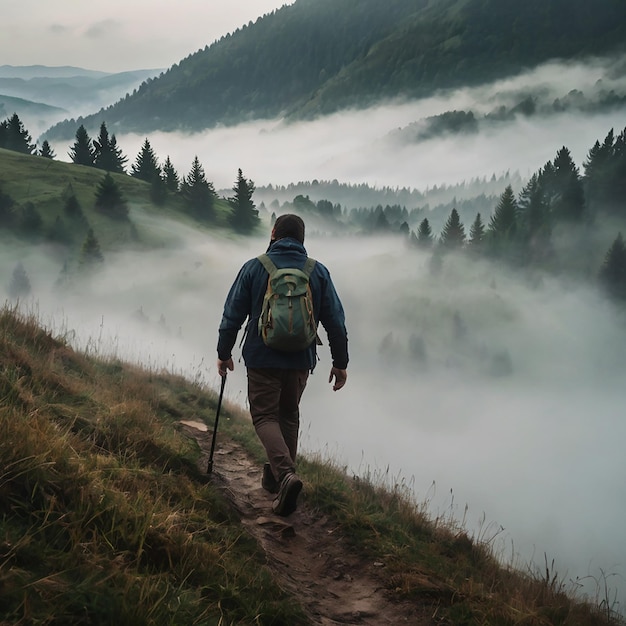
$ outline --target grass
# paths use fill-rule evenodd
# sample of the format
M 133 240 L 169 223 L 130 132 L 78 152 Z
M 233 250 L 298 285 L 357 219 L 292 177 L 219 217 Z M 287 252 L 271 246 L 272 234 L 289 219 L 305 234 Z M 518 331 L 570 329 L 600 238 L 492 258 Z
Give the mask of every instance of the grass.
M 155 216 L 173 218 L 182 225 L 198 228 L 199 224 L 188 217 L 179 197 L 170 195 L 164 205 L 158 206 L 150 200 L 150 184 L 128 175 L 111 174 L 128 203 L 130 215 L 128 220 L 112 219 L 94 208 L 96 188 L 106 173 L 99 169 L 0 149 L 0 190 L 14 199 L 17 205 L 32 203 L 42 219 L 42 232 L 49 232 L 58 217 L 63 221 L 64 229 L 74 248 L 79 250 L 85 238 L 86 228 L 84 222 L 69 217 L 64 210 L 67 195 L 72 193 L 76 196 L 87 222 L 94 232 L 103 250 L 115 250 L 139 247 L 159 247 L 171 242 L 173 235 L 170 230 L 161 227 L 148 218 Z M 229 209 L 226 200 L 218 199 L 216 203 L 216 223 L 210 226 L 226 226 Z
M 0 457 L 3 469 L 0 478 L 0 624 L 284 624 L 307 623 L 299 606 L 279 588 L 264 564 L 263 557 L 225 501 L 195 466 L 199 451 L 195 443 L 176 430 L 180 418 L 194 419 L 215 409 L 215 395 L 171 374 L 146 371 L 129 365 L 86 357 L 71 350 L 63 341 L 52 338 L 33 321 L 6 307 L 0 315 Z
M 197 467 L 200 452 L 196 443 L 179 432 L 178 421 L 203 419 L 212 425 L 217 402 L 216 393 L 175 375 L 74 351 L 63 338 L 52 337 L 32 318 L 5 306 L 0 316 L 0 624 L 203 624 L 309 624 L 302 607 L 278 585 L 259 550 L 229 505 Z M 451 517 L 430 518 L 426 505 L 414 502 L 410 485 L 390 476 L 350 476 L 331 460 L 311 456 L 300 460 L 299 470 L 306 483 L 304 499 L 308 506 L 328 517 L 353 549 L 381 567 L 391 597 L 431 607 L 434 622 L 449 625 L 595 626 L 623 624 L 613 610 L 608 592 L 593 605 L 568 594 L 551 563 L 536 571 L 520 571 L 505 565 L 493 554 L 493 533 L 488 529 L 473 538 Z M 220 436 L 238 440 L 260 463 L 264 456 L 243 408 L 224 403 Z

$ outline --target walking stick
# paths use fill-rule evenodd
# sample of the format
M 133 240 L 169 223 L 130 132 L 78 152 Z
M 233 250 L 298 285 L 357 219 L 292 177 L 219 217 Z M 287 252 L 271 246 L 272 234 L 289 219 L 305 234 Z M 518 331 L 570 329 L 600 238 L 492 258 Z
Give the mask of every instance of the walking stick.
M 207 470 L 207 474 L 211 474 L 213 467 L 213 458 L 216 441 L 216 436 L 218 427 L 218 423 L 224 391 L 226 380 L 226 373 L 221 378 L 221 387 L 217 406 L 214 426 L 210 453 Z

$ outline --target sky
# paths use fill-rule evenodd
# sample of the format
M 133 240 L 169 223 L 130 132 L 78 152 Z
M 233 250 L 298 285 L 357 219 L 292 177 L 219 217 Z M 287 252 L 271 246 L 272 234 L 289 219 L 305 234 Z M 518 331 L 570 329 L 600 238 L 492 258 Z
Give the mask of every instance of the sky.
M 286 5 L 293 4 L 293 0 L 169 0 L 112 0 L 104 1 L 66 0 L 4 0 L 2 4 L 2 19 L 0 23 L 0 65 L 19 65 L 75 66 L 95 70 L 114 72 L 142 69 L 165 69 L 206 45 L 267 13 Z

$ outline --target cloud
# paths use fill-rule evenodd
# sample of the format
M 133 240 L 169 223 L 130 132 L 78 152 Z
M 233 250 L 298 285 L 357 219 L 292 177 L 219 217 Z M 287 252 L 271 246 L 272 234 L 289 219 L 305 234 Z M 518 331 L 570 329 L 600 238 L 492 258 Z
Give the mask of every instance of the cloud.
M 48 31 L 52 34 L 56 36 L 63 36 L 72 31 L 67 25 L 56 23 L 49 26 Z
M 111 19 L 106 19 L 94 23 L 85 30 L 85 36 L 89 39 L 101 39 L 120 35 L 124 25 L 120 21 Z

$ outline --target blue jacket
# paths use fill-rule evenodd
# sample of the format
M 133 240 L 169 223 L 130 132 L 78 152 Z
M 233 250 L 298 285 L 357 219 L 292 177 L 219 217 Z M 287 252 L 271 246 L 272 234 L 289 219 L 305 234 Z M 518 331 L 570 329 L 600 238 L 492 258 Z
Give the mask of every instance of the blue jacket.
M 228 294 L 219 328 L 219 336 L 217 348 L 218 356 L 222 361 L 231 358 L 238 332 L 248 317 L 243 353 L 244 363 L 250 368 L 314 369 L 317 360 L 315 343 L 305 350 L 291 353 L 281 352 L 266 346 L 258 332 L 258 324 L 268 280 L 268 273 L 258 259 L 254 258 L 246 262 L 240 270 Z M 315 321 L 323 325 L 327 335 L 334 367 L 345 369 L 348 363 L 347 336 L 344 311 L 327 268 L 317 261 L 309 280 L 313 299 Z M 286 237 L 272 243 L 267 253 L 277 268 L 292 267 L 302 269 L 308 257 L 304 246 L 294 238 Z

